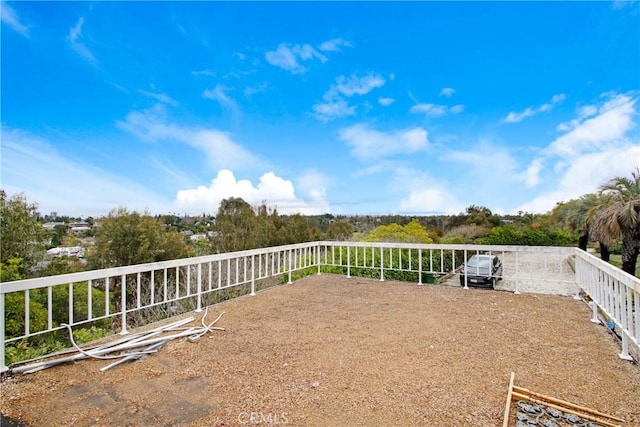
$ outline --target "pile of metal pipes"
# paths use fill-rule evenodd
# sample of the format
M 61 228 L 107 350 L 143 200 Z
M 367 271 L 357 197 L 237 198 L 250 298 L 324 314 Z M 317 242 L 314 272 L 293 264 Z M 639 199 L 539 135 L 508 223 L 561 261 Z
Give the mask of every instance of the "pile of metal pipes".
M 9 371 L 14 374 L 28 374 L 66 363 L 71 363 L 90 358 L 104 360 L 115 360 L 99 370 L 103 372 L 127 361 L 139 360 L 159 351 L 169 341 L 180 338 L 187 338 L 189 342 L 196 343 L 204 334 L 217 330 L 224 331 L 224 328 L 214 326 L 224 314 L 223 311 L 212 323 L 206 324 L 207 309 L 201 320 L 201 326 L 184 326 L 196 320 L 192 317 L 178 321 L 147 331 L 128 335 L 124 337 L 99 346 L 83 349 L 78 346 L 74 340 L 71 326 L 64 324 L 60 325 L 67 328 L 73 348 L 64 351 L 23 362 L 17 365 L 10 367 Z

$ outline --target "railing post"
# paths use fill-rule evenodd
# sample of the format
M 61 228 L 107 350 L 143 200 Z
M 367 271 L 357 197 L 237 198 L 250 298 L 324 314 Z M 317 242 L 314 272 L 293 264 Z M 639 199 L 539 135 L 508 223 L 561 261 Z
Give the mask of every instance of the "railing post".
M 0 292 L 0 373 L 7 372 L 8 368 L 5 362 L 5 294 Z
M 288 284 L 291 284 L 292 282 L 292 249 L 289 249 L 289 256 L 288 275 Z
M 251 291 L 250 295 L 254 296 L 256 295 L 255 290 L 255 255 L 252 254 L 251 261 Z
M 121 330 L 120 335 L 124 335 L 128 333 L 127 328 L 126 314 L 127 312 L 126 303 L 127 305 L 126 294 L 126 275 L 122 273 L 121 278 Z
M 628 341 L 631 331 L 633 321 L 631 315 L 633 311 L 632 304 L 632 298 L 631 289 L 625 285 L 624 291 L 621 291 L 622 296 L 620 317 L 621 323 L 622 347 L 622 351 L 619 356 L 621 359 L 628 360 L 634 360 L 629 353 L 629 346 Z
M 73 291 L 73 284 L 72 282 L 68 284 L 68 321 L 70 326 L 72 326 L 74 322 L 74 312 Z
M 418 250 L 418 264 L 419 262 L 418 271 L 418 285 L 422 285 L 422 250 L 420 247 Z
M 514 294 L 520 294 L 519 287 L 519 275 L 518 277 L 519 269 L 519 252 L 520 251 L 516 250 L 515 255 L 515 289 Z
M 384 268 L 383 266 L 384 262 L 383 251 L 383 247 L 380 247 L 380 281 L 384 281 Z M 373 250 L 372 252 L 372 258 L 373 256 Z
M 466 269 L 467 263 L 467 249 L 465 249 L 464 252 L 463 259 L 464 263 L 463 264 L 464 282 L 464 289 L 467 290 L 469 289 L 468 285 L 467 268 Z M 451 267 L 455 269 L 455 265 L 454 265 Z
M 347 246 L 347 278 L 350 278 L 350 246 Z
M 322 254 L 321 248 L 319 242 L 316 247 L 316 258 L 318 266 L 317 271 L 317 275 L 321 275 L 321 252 Z
M 631 361 L 633 360 L 633 357 L 629 354 L 628 335 L 628 331 L 624 330 L 623 330 L 621 334 L 622 338 L 622 350 L 619 356 L 621 359 Z
M 601 323 L 599 319 L 598 312 L 598 308 L 596 303 L 593 299 L 590 303 L 590 304 L 592 308 L 592 315 L 591 322 L 596 324 L 600 324 Z
M 197 307 L 195 311 L 196 312 L 201 312 L 202 310 L 202 265 L 203 264 L 199 263 L 197 269 Z

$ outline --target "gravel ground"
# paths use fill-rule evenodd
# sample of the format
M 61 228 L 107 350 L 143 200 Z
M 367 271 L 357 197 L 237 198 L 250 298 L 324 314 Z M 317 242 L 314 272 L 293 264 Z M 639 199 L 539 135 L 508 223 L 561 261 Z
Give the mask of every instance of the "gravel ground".
M 627 426 L 640 426 L 640 366 L 618 359 L 619 345 L 603 326 L 590 323 L 590 311 L 584 303 L 562 296 L 523 294 L 455 287 L 411 284 L 319 275 L 211 307 L 209 319 L 226 312 L 217 325 L 227 329 L 206 336 L 196 343 L 176 339 L 153 356 L 101 373 L 97 370 L 110 362 L 91 360 L 8 379 L 0 384 L 0 412 L 32 426 L 172 426 L 176 425 L 209 426 L 269 425 L 320 426 L 501 426 L 510 373 L 516 372 L 516 385 L 627 419 Z

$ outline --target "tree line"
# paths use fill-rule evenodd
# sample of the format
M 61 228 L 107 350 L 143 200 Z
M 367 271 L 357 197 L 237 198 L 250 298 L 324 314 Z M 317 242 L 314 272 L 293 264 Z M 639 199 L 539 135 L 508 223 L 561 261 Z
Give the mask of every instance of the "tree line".
M 356 240 L 434 243 L 459 243 L 568 246 L 576 244 L 585 251 L 590 242 L 596 243 L 602 259 L 608 261 L 611 253 L 620 253 L 623 270 L 634 275 L 640 247 L 640 170 L 636 169 L 630 177 L 614 177 L 599 188 L 598 192 L 565 202 L 559 202 L 551 212 L 540 214 L 521 212 L 517 215 L 501 216 L 482 206 L 472 205 L 458 215 L 417 217 L 394 215 L 334 216 L 330 214 L 311 216 L 283 215 L 263 202 L 258 206 L 252 206 L 240 198 L 231 197 L 222 201 L 215 216 L 203 216 L 190 224 L 190 229 L 200 233 L 199 239 L 185 237 L 186 222 L 174 215 L 152 216 L 148 213 L 133 212 L 123 207 L 114 210 L 105 217 L 92 219 L 94 243 L 89 246 L 85 263 L 72 258 L 54 258 L 41 270 L 33 269 L 44 257 L 46 247 L 62 242 L 60 227 L 48 232 L 37 219 L 37 204 L 28 202 L 22 193 L 9 198 L 4 190 L 0 190 L 0 280 L 4 282 L 42 275 L 62 274 L 88 269 L 105 268 L 203 255 L 321 240 Z

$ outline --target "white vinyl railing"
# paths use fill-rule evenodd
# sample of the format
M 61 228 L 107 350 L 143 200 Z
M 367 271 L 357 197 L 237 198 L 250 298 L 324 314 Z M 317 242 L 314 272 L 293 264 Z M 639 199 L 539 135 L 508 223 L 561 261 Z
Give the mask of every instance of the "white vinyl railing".
M 519 292 L 577 294 L 581 290 L 589 296 L 606 316 L 612 319 L 622 332 L 622 358 L 629 358 L 629 343 L 638 347 L 640 333 L 639 309 L 640 299 L 640 280 L 575 248 L 552 247 L 455 245 L 435 245 L 322 241 L 181 259 L 10 282 L 0 283 L 0 373 L 8 370 L 5 361 L 5 347 L 26 339 L 60 330 L 63 323 L 78 327 L 102 320 L 117 328 L 126 335 L 128 326 L 140 326 L 141 311 L 153 311 L 152 320 L 159 320 L 192 310 L 199 311 L 205 306 L 218 301 L 214 298 L 221 292 L 244 285 L 248 294 L 255 295 L 257 287 L 269 280 L 292 281 L 294 272 L 306 270 L 303 274 L 327 272 L 341 274 L 374 277 L 380 280 L 411 277 L 418 284 L 437 281 L 458 283 L 460 267 L 475 253 L 496 254 L 504 266 L 497 289 Z M 12 310 L 20 309 L 20 333 L 7 334 L 8 322 L 15 322 L 15 314 L 6 312 L 8 300 Z M 46 314 L 32 309 L 31 299 L 44 302 Z M 576 259 L 576 274 L 568 261 L 571 257 Z
M 619 356 L 624 359 L 631 360 L 629 344 L 634 346 L 637 351 L 640 347 L 640 279 L 633 276 L 581 250 L 576 250 L 576 278 L 581 287 L 591 300 L 591 304 L 593 312 L 592 319 L 593 323 L 600 323 L 598 309 L 610 321 L 621 336 L 622 350 Z

